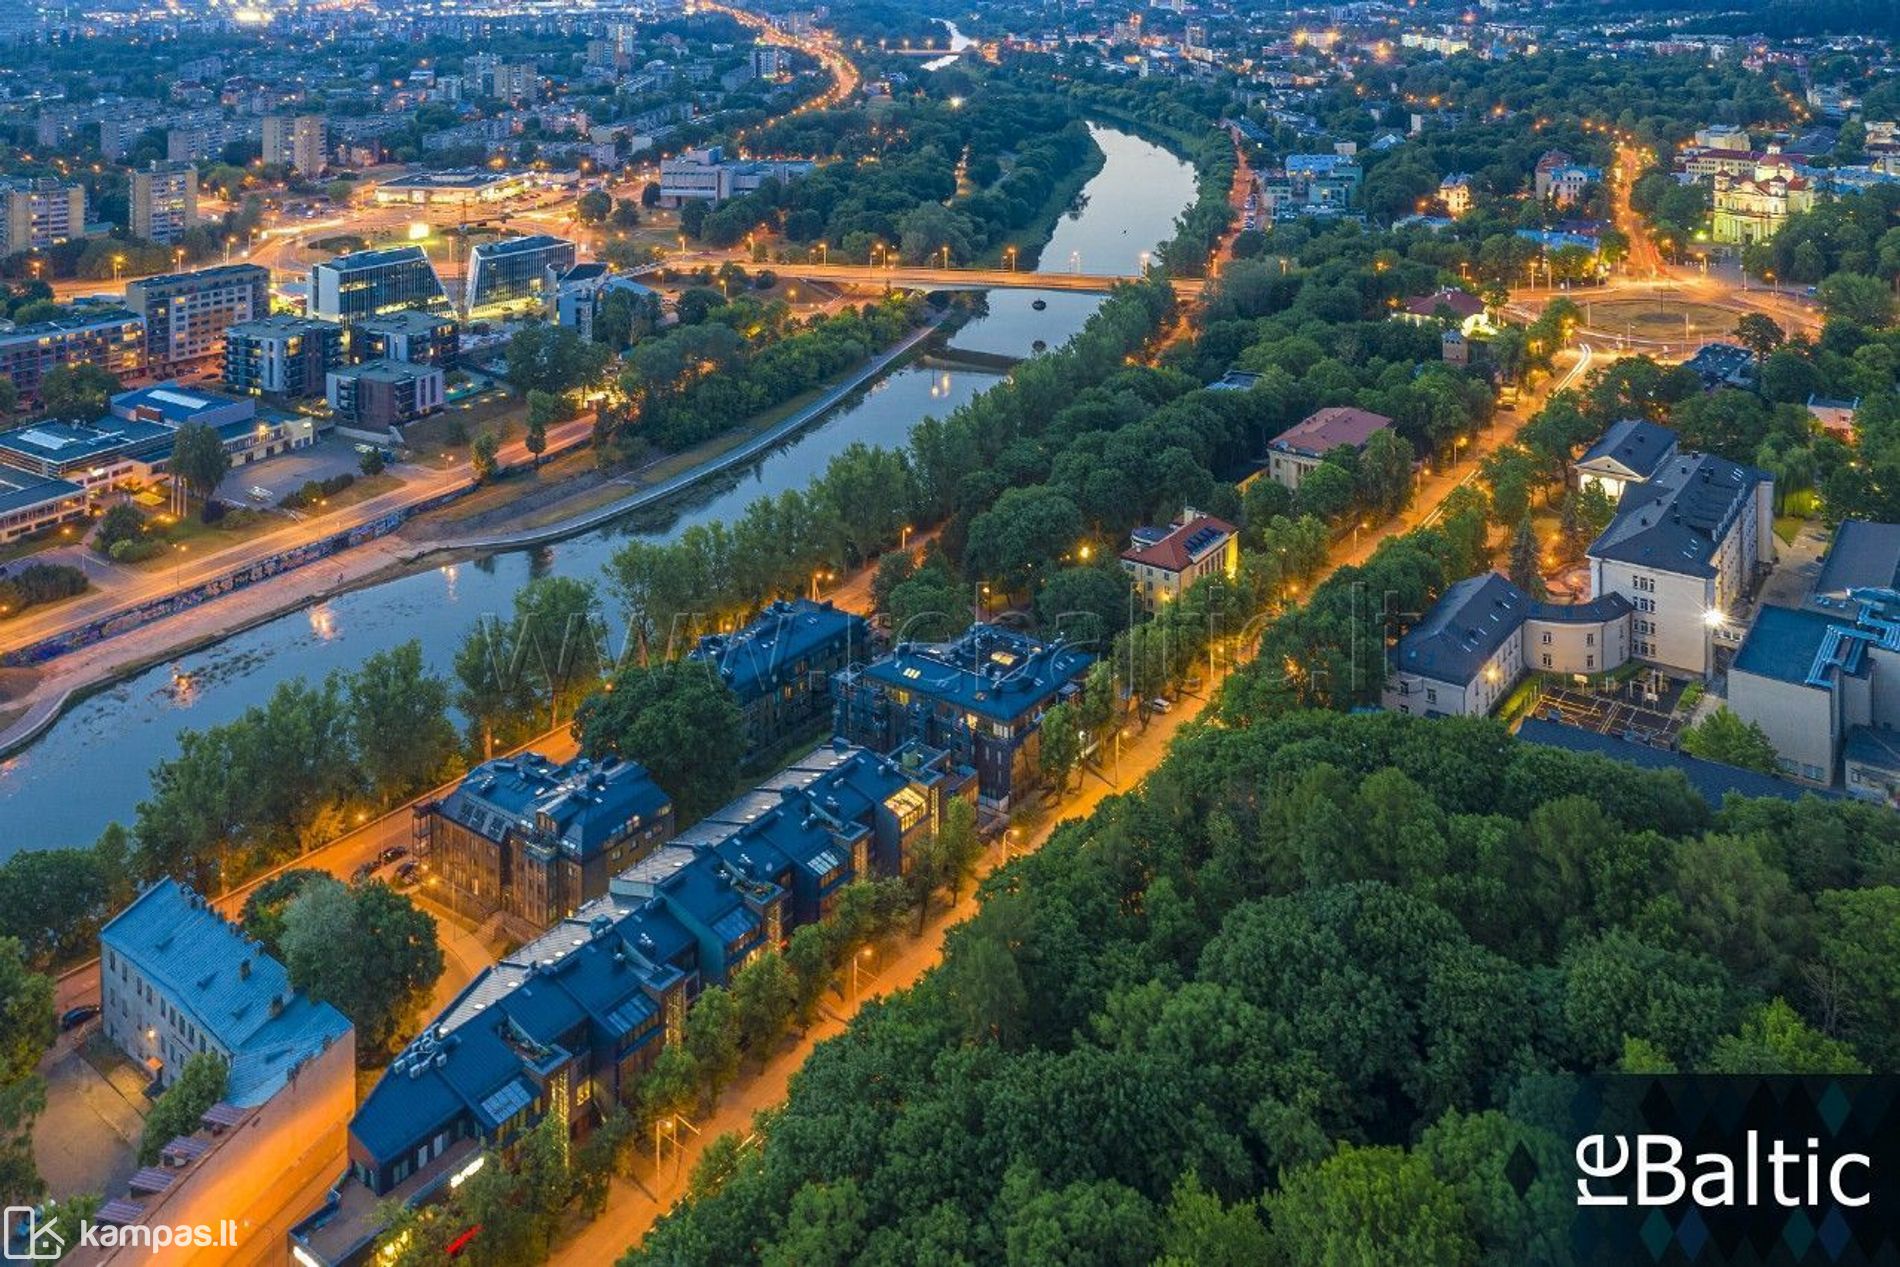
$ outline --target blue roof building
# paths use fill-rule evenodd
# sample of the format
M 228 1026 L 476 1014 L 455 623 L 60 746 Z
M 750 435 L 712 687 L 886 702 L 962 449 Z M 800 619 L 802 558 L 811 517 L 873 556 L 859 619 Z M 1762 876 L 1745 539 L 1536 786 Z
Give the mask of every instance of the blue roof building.
M 837 674 L 833 682 L 838 734 L 880 752 L 891 752 L 912 741 L 949 752 L 954 760 L 976 770 L 979 806 L 995 814 L 1007 813 L 1013 796 L 1033 785 L 1041 719 L 1050 706 L 1074 696 L 1096 657 L 1060 640 L 1045 642 L 1016 631 L 979 622 L 954 641 L 938 644 L 900 642 L 889 655 Z
M 537 930 L 607 892 L 608 877 L 659 846 L 674 833 L 672 800 L 639 763 L 610 757 L 597 760 L 581 757 L 561 766 L 534 752 L 481 763 L 444 799 L 418 806 L 419 835 L 427 840 L 432 875 L 440 881 L 440 898 L 460 913 L 480 920 L 500 910 Z
M 771 603 L 754 621 L 735 633 L 703 636 L 686 659 L 710 667 L 735 694 L 744 717 L 748 752 L 767 750 L 802 730 L 808 730 L 830 711 L 830 675 L 869 655 L 871 631 L 865 619 L 830 603 L 801 599 Z
M 964 794 L 972 777 L 939 754 L 917 750 L 886 757 L 836 741 L 820 747 L 615 876 L 607 891 L 477 978 L 391 1066 L 350 1125 L 351 1186 L 337 1206 L 369 1221 L 378 1196 L 417 1201 L 461 1172 L 485 1145 L 507 1146 L 551 1112 L 562 1112 L 575 1135 L 590 1129 L 603 1102 L 627 1101 L 664 1045 L 679 1039 L 686 1009 L 706 985 L 723 985 L 754 955 L 782 946 L 799 925 L 828 915 L 832 896 L 854 878 L 902 873 L 909 845 L 938 824 L 946 798 Z M 299 1229 L 311 1243 L 365 1244 L 375 1229 L 344 1234 L 335 1227 Z
M 339 1042 L 353 1042 L 353 1028 L 344 1016 L 327 1003 L 314 1002 L 291 987 L 286 969 L 191 890 L 168 878 L 151 886 L 101 930 L 102 1025 L 108 1038 L 167 1085 L 194 1053 L 215 1052 L 230 1064 L 226 1101 L 243 1109 L 269 1101 L 303 1063 Z

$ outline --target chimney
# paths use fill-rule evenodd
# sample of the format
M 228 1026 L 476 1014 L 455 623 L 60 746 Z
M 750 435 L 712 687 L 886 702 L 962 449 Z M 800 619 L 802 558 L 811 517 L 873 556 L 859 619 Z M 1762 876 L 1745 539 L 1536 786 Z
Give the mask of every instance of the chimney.
M 251 958 L 247 957 L 240 961 L 238 969 L 238 973 L 240 980 L 248 980 L 251 974 L 251 967 L 252 963 Z

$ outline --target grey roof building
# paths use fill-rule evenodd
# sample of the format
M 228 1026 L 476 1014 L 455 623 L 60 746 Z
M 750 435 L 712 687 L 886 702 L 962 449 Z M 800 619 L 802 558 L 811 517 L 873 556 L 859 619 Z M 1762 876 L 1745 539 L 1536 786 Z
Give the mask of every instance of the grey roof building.
M 214 1051 L 231 1065 L 225 1101 L 242 1108 L 268 1101 L 304 1061 L 353 1036 L 350 1022 L 327 1003 L 314 1002 L 292 988 L 285 968 L 193 891 L 168 878 L 151 886 L 101 931 L 102 1021 L 107 1037 L 161 1081 L 169 1084 L 193 1053 Z
M 1625 419 L 1612 424 L 1574 465 L 1579 488 L 1596 483 L 1613 499 L 1619 497 L 1628 485 L 1649 481 L 1677 451 L 1677 436 L 1671 429 L 1643 419 Z

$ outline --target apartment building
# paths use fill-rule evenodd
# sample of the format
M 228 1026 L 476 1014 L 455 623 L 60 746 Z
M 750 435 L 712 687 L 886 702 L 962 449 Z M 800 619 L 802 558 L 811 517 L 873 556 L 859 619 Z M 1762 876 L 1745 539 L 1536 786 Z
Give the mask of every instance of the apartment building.
M 1041 719 L 1052 705 L 1075 697 L 1095 657 L 1058 639 L 1045 641 L 999 626 L 978 622 L 955 640 L 940 644 L 899 642 L 889 654 L 834 675 L 835 731 L 843 737 L 879 752 L 892 752 L 911 742 L 948 752 L 953 760 L 976 770 L 978 807 L 994 815 L 1006 814 L 1017 796 L 1036 785 Z
M 404 309 L 362 319 L 354 325 L 356 351 L 366 359 L 385 359 L 448 369 L 454 366 L 459 350 L 459 324 L 452 318 L 443 314 L 413 309 Z
M 138 279 L 126 284 L 126 305 L 144 320 L 147 362 L 156 373 L 189 362 L 222 355 L 228 329 L 269 315 L 269 270 L 254 264 L 231 264 L 194 271 Z
M 0 544 L 5 544 L 83 520 L 89 512 L 90 501 L 84 488 L 78 483 L 61 479 L 49 479 L 23 471 L 0 467 Z
M 198 175 L 196 166 L 188 162 L 154 161 L 144 168 L 133 170 L 130 175 L 130 230 L 134 237 L 154 242 L 169 243 L 176 241 L 198 222 Z
M 711 671 L 733 692 L 743 714 L 748 753 L 769 749 L 829 718 L 832 708 L 831 675 L 870 655 L 872 631 L 862 616 L 835 607 L 833 603 L 802 599 L 774 601 L 750 624 L 733 633 L 702 636 L 686 659 Z
M 459 913 L 479 921 L 499 911 L 540 930 L 606 893 L 608 880 L 674 835 L 672 801 L 639 763 L 608 758 L 597 761 L 581 757 L 560 766 L 535 753 L 481 763 L 445 799 L 418 807 L 418 834 L 425 839 L 432 878 L 441 884 L 431 890 Z
M 442 410 L 446 394 L 444 371 L 439 366 L 386 359 L 380 359 L 328 370 L 324 395 L 339 423 L 366 431 L 388 432 Z
M 0 255 L 46 248 L 84 236 L 87 205 L 84 185 L 51 178 L 0 179 L 0 203 L 4 208 L 4 216 L 0 216 Z
M 544 283 L 548 317 L 562 326 L 576 330 L 583 339 L 592 340 L 595 319 L 606 296 L 616 293 L 627 293 L 642 305 L 649 305 L 657 316 L 660 293 L 631 279 L 614 275 L 608 265 L 600 262 L 576 263 L 558 274 L 551 269 Z
M 0 332 L 0 373 L 13 383 L 23 403 L 38 402 L 40 381 L 49 370 L 66 365 L 93 364 L 122 379 L 137 377 L 145 368 L 146 331 L 142 317 L 127 308 L 71 309 L 52 319 Z
M 937 825 L 950 798 L 967 795 L 970 773 L 921 748 L 888 758 L 836 741 L 821 746 L 610 880 L 608 891 L 479 975 L 389 1068 L 350 1123 L 349 1173 L 331 1205 L 290 1234 L 299 1261 L 325 1266 L 366 1260 L 380 1232 L 379 1208 L 389 1201 L 419 1204 L 467 1175 L 489 1148 L 504 1156 L 547 1116 L 557 1116 L 576 1140 L 589 1133 L 609 1105 L 633 1102 L 643 1075 L 667 1044 L 680 1041 L 688 1008 L 706 986 L 723 985 L 752 957 L 785 944 L 797 927 L 829 915 L 831 899 L 855 878 L 902 874 L 912 848 Z
M 315 176 L 328 167 L 328 141 L 327 122 L 323 116 L 311 114 L 292 116 L 274 114 L 265 116 L 261 124 L 263 158 L 266 163 L 286 165 L 305 175 Z
M 326 393 L 328 372 L 348 365 L 352 343 L 351 330 L 337 322 L 288 314 L 280 314 L 231 325 L 226 331 L 222 381 L 232 389 L 254 395 L 267 395 L 295 399 Z

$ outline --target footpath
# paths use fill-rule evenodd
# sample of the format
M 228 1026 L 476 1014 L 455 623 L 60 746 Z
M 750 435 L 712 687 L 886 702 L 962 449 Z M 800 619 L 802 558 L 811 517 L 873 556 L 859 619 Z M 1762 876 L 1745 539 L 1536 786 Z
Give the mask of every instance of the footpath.
M 414 544 L 395 534 L 373 537 L 328 556 L 223 593 L 183 609 L 140 622 L 46 660 L 38 667 L 39 681 L 6 706 L 20 711 L 0 732 L 0 757 L 33 741 L 80 694 L 343 591 L 413 569 L 431 557 L 524 548 L 585 533 L 631 511 L 659 503 L 711 477 L 754 460 L 807 427 L 891 367 L 937 331 L 945 317 L 939 316 L 871 359 L 813 401 L 742 444 L 712 456 L 671 477 L 554 524 L 512 532 L 452 536 Z M 189 565 L 180 578 L 166 572 L 140 601 L 153 602 L 166 580 L 188 589 L 253 565 L 298 544 L 273 537 L 247 543 Z M 426 494 L 404 497 L 401 490 L 383 496 L 404 500 L 393 507 L 380 499 L 362 504 L 368 521 L 406 512 L 401 507 L 444 495 L 432 481 Z M 592 430 L 589 416 L 550 434 L 550 453 L 580 447 Z M 59 628 L 14 625 L 0 652 L 58 634 Z M 62 629 L 114 614 L 63 607 L 46 615 L 60 618 Z M 504 450 L 503 461 L 515 462 L 529 457 L 517 443 Z M 343 528 L 324 526 L 325 536 Z

